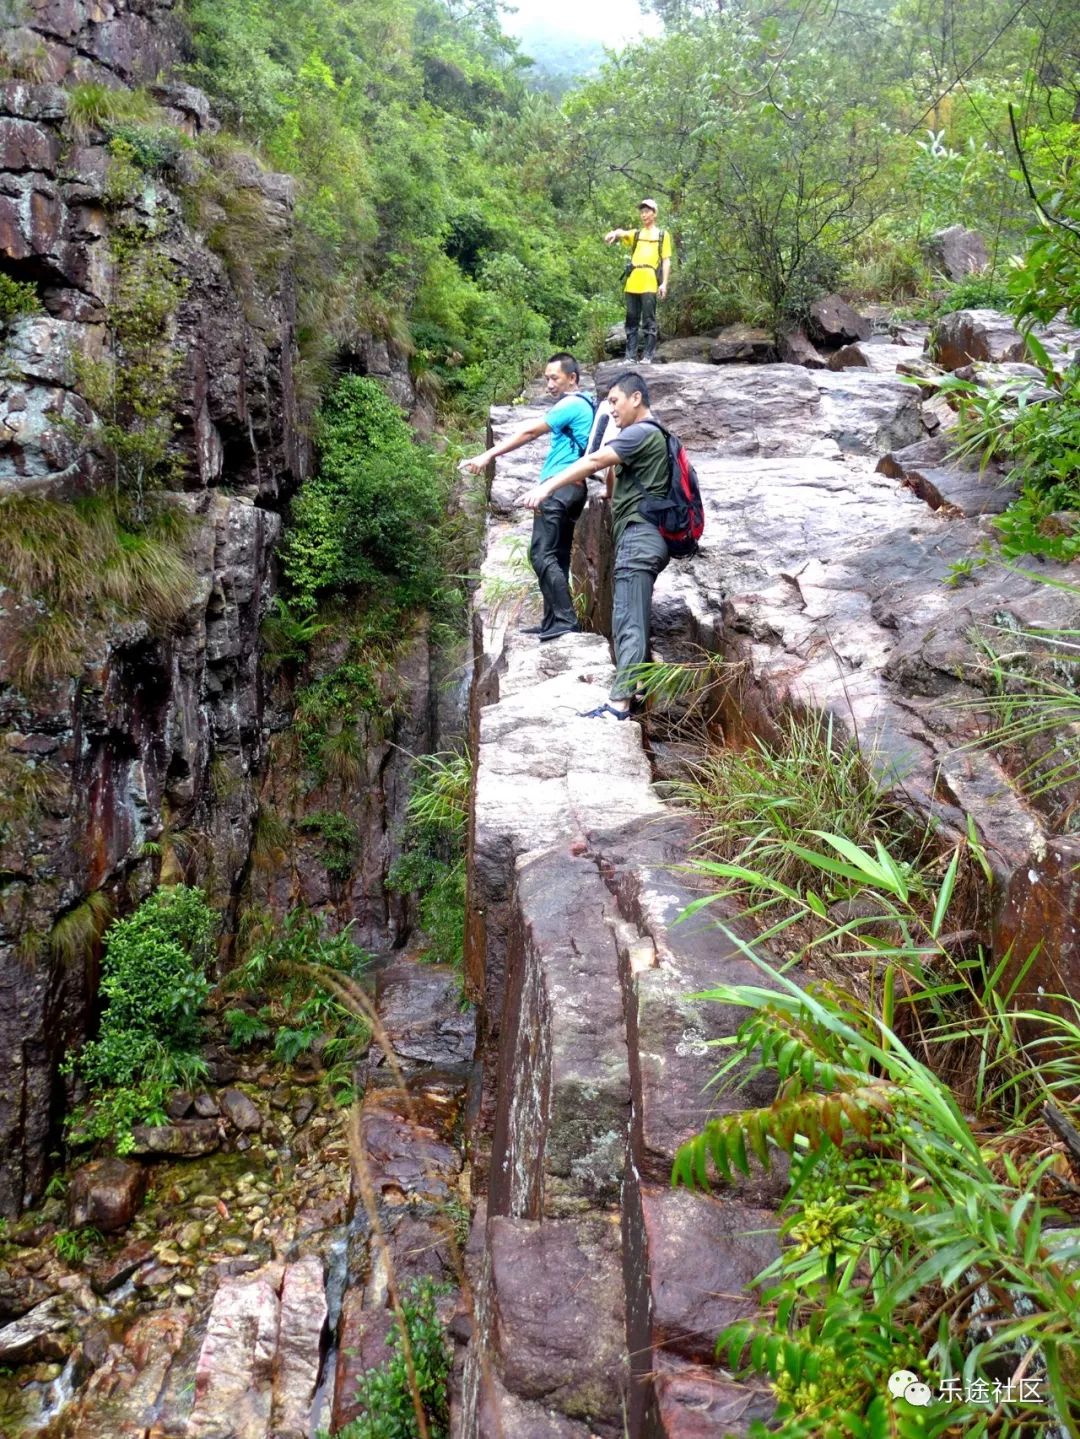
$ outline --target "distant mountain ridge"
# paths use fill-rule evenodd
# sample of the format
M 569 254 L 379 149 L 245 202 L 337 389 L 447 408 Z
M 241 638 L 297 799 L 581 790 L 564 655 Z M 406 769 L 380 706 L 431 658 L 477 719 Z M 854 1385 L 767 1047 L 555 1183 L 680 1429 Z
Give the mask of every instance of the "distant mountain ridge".
M 531 85 L 560 97 L 579 80 L 594 73 L 604 60 L 605 43 L 594 38 L 570 34 L 541 20 L 528 23 L 517 36 L 523 53 L 535 62 L 526 75 Z

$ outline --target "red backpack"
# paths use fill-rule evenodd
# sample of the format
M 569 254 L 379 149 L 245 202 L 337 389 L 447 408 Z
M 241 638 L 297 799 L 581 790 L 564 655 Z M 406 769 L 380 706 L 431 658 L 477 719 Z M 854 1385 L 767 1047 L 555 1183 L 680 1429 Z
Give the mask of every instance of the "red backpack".
M 639 501 L 638 510 L 642 517 L 658 527 L 668 546 L 669 554 L 674 558 L 690 557 L 696 553 L 704 527 L 704 509 L 695 469 L 682 442 L 657 421 L 651 418 L 640 422 L 655 426 L 664 436 L 667 447 L 669 471 L 669 492 L 663 497 L 648 496 Z

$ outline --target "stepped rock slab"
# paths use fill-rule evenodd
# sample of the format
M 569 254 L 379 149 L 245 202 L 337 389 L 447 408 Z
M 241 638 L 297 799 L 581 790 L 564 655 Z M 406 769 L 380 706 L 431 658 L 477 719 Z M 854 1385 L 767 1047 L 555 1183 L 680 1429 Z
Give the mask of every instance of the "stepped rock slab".
M 601 1434 L 619 1435 L 621 1430 L 613 1420 L 619 1413 L 627 1382 L 625 1322 L 617 1230 L 605 1218 L 539 1223 L 495 1217 L 488 1221 L 489 1296 L 496 1373 L 506 1390 L 520 1399 L 549 1406 L 570 1419 L 585 1423 Z
M 521 863 L 517 880 L 518 907 L 509 942 L 508 977 L 498 1070 L 501 1101 L 495 1120 L 494 1149 L 501 1156 L 489 1183 L 489 1213 L 529 1216 L 554 1215 L 619 1201 L 630 1111 L 630 1086 L 617 946 L 605 911 L 613 906 L 592 859 L 555 849 Z

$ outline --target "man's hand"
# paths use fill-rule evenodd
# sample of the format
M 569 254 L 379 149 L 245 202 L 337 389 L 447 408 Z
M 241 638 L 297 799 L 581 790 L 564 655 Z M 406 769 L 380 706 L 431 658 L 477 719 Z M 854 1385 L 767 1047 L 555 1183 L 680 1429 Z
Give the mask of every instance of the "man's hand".
M 540 506 L 546 496 L 544 486 L 536 485 L 526 492 L 520 503 L 526 508 L 532 510 L 537 510 Z
M 660 300 L 665 300 L 667 296 L 667 290 L 668 288 L 666 282 L 665 283 L 661 283 L 658 289 L 658 295 Z
M 461 468 L 465 469 L 474 474 L 480 474 L 484 472 L 490 462 L 492 457 L 488 451 L 474 457 L 467 459 L 461 460 Z
M 609 244 L 613 244 L 622 237 L 624 232 L 620 229 L 613 229 L 604 236 L 605 243 Z

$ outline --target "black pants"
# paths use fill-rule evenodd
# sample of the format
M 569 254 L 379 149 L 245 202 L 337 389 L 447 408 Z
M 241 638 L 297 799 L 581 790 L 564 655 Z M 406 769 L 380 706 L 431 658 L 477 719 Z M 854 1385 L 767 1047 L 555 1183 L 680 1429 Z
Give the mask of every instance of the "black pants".
M 655 350 L 657 335 L 656 308 L 657 304 L 657 292 L 640 294 L 626 292 L 626 359 L 632 362 L 637 360 L 639 327 L 642 335 L 644 357 L 651 359 Z
M 577 621 L 569 586 L 569 570 L 575 524 L 583 509 L 586 497 L 585 487 L 567 487 L 545 500 L 535 512 L 530 547 L 530 560 L 535 571 L 544 603 L 542 633 L 561 632 L 576 628 Z

